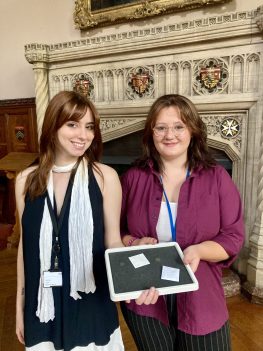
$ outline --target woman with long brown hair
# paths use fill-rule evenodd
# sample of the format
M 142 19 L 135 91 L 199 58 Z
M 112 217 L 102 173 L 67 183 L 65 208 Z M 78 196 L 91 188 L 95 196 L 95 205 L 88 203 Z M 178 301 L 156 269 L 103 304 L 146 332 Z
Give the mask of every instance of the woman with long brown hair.
M 137 162 L 136 166 L 127 171 L 122 178 L 123 196 L 121 218 L 121 232 L 124 245 L 129 246 L 173 241 L 177 241 L 184 253 L 184 262 L 190 265 L 199 282 L 199 291 L 160 296 L 155 304 L 139 306 L 133 302 L 121 304 L 124 316 L 134 338 L 139 351 L 205 351 L 227 351 L 231 350 L 228 316 L 221 280 L 221 269 L 230 265 L 238 253 L 244 240 L 244 230 L 242 216 L 242 208 L 239 193 L 226 170 L 215 162 L 208 151 L 206 127 L 199 115 L 195 106 L 187 97 L 172 94 L 162 96 L 155 101 L 149 111 L 143 134 L 143 155 Z
M 39 164 L 29 168 L 19 174 L 16 183 L 17 208 L 21 219 L 21 237 L 18 252 L 18 273 L 16 331 L 19 341 L 24 343 L 27 351 L 80 350 L 112 350 L 116 351 L 124 349 L 120 332 L 115 304 L 110 300 L 104 261 L 105 247 L 123 246 L 119 234 L 119 218 L 121 202 L 121 188 L 117 174 L 113 169 L 98 162 L 102 149 L 102 144 L 98 114 L 92 102 L 74 91 L 63 91 L 54 96 L 49 104 L 44 118 L 40 143 Z

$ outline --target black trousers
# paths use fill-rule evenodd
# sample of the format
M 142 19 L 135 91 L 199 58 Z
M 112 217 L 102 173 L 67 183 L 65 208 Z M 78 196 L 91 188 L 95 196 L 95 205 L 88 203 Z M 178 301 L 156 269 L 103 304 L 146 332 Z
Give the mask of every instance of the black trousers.
M 121 309 L 126 323 L 130 330 L 139 351 L 231 351 L 231 344 L 229 322 L 227 321 L 223 327 L 216 331 L 205 335 L 197 336 L 185 333 L 177 329 L 177 318 L 176 295 L 167 295 L 166 299 L 170 325 L 166 326 L 158 320 L 150 317 L 141 316 L 127 309 L 125 303 L 121 301 Z

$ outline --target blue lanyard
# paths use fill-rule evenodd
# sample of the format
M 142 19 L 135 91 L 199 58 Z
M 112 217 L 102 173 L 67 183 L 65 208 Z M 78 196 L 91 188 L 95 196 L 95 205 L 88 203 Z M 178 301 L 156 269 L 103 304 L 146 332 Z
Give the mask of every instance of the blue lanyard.
M 176 219 L 175 222 L 173 221 L 172 212 L 168 198 L 166 193 L 164 187 L 163 187 L 163 191 L 165 198 L 166 203 L 169 216 L 170 226 L 172 236 L 172 240 L 175 241 L 176 241 Z M 186 178 L 187 179 L 190 175 L 190 173 L 189 169 L 187 169 Z M 163 183 L 161 175 L 160 177 L 160 181 L 162 185 L 163 186 Z

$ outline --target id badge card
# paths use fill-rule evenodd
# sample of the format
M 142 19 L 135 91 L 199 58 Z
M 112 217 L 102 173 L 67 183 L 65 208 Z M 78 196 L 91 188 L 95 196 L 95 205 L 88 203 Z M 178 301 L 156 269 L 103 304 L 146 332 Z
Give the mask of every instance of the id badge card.
M 61 287 L 62 285 L 62 272 L 58 270 L 56 271 L 44 271 L 43 274 L 43 284 L 44 288 L 57 287 Z

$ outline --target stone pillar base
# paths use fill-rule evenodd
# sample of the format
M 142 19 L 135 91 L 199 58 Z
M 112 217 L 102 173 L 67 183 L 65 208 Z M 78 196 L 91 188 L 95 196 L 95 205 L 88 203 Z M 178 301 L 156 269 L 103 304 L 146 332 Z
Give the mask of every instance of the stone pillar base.
M 247 281 L 246 282 L 242 284 L 241 290 L 242 294 L 246 296 L 249 300 L 250 302 L 259 304 L 263 304 L 263 288 L 256 287 Z
M 235 296 L 240 294 L 241 285 L 239 276 L 231 270 L 229 269 L 225 269 L 227 270 L 223 270 L 223 275 L 222 284 L 224 289 L 225 297 L 230 297 Z

